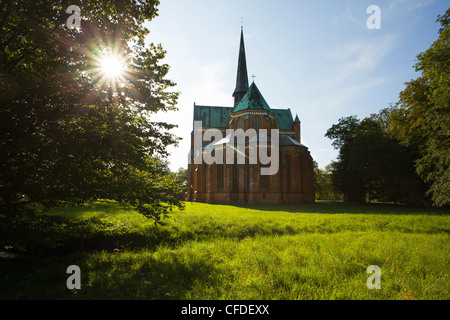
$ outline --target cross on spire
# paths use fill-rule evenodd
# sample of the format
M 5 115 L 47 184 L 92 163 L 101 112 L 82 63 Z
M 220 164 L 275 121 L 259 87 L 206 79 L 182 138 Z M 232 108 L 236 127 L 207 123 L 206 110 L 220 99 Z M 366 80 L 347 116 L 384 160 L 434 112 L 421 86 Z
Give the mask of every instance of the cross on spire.
M 253 82 L 254 82 L 254 78 L 257 77 L 253 74 L 251 77 L 253 78 Z
M 241 17 L 241 29 L 243 28 L 243 24 L 244 20 L 243 22 L 243 17 Z

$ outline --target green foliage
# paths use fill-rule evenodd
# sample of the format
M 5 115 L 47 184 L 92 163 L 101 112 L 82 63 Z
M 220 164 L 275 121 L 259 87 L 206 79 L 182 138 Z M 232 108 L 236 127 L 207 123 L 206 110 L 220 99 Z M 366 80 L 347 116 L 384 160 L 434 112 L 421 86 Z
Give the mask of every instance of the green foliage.
M 443 206 L 450 204 L 450 91 L 450 27 L 449 22 L 450 8 L 444 16 L 440 16 L 437 21 L 441 23 L 441 28 L 439 32 L 439 38 L 424 52 L 418 55 L 418 62 L 415 67 L 417 71 L 421 71 L 422 75 L 418 78 L 406 83 L 406 87 L 400 94 L 400 100 L 394 108 L 382 110 L 386 118 L 387 132 L 414 153 L 415 167 L 416 171 L 428 186 L 427 194 L 431 197 L 434 205 Z
M 170 67 L 159 62 L 166 55 L 160 44 L 144 47 L 144 38 L 150 31 L 142 25 L 156 16 L 158 1 L 153 0 L 143 1 L 126 0 L 120 1 L 23 1 L 2 1 L 0 5 L 0 210 L 12 214 L 36 203 L 49 207 L 64 203 L 76 204 L 95 198 L 120 199 L 134 205 L 144 214 L 157 220 L 167 214 L 171 206 L 181 206 L 175 196 L 180 188 L 169 175 L 161 170 L 158 161 L 167 155 L 167 146 L 179 141 L 168 131 L 173 125 L 151 121 L 152 113 L 175 110 L 178 93 L 170 90 L 175 84 L 165 78 Z M 98 66 L 102 56 L 114 51 L 126 61 L 126 71 L 120 79 L 105 78 Z M 68 5 L 79 4 L 81 11 L 81 30 L 69 30 L 66 25 Z
M 351 202 L 360 202 L 376 200 L 384 202 L 400 202 L 417 203 L 421 198 L 421 187 L 420 180 L 414 171 L 413 160 L 407 149 L 386 133 L 381 122 L 374 117 L 364 119 L 360 121 L 354 116 L 340 119 L 338 124 L 334 125 L 327 131 L 326 136 L 334 140 L 333 144 L 339 149 L 338 161 L 334 162 L 332 168 L 332 180 L 336 189 L 344 194 L 344 200 Z
M 424 115 L 430 130 L 426 149 L 417 163 L 417 168 L 418 172 L 431 186 L 428 192 L 437 206 L 450 205 L 450 96 L 450 25 L 449 21 L 450 15 L 450 7 L 444 16 L 438 18 L 438 22 L 442 23 L 439 33 L 439 37 L 431 46 L 428 50 L 418 56 L 418 62 L 416 66 L 416 70 L 421 71 L 423 76 L 427 81 L 427 86 L 430 88 L 427 96 L 429 103 L 429 108 Z
M 360 120 L 358 120 L 356 116 L 348 116 L 350 117 L 340 118 L 338 124 L 334 124 L 327 132 L 325 136 L 332 140 L 332 144 L 335 149 L 338 149 L 351 142 L 353 138 L 357 132 Z
M 173 173 L 175 181 L 183 188 L 183 191 L 187 192 L 188 178 L 188 169 L 187 169 L 180 167 L 177 171 Z
M 339 123 L 332 126 L 325 135 L 333 141 L 333 146 L 340 151 L 338 159 L 333 165 L 332 179 L 337 190 L 343 192 L 346 201 L 360 201 L 375 199 L 382 201 L 399 201 L 420 204 L 427 204 L 429 199 L 436 206 L 450 205 L 450 52 L 450 28 L 449 24 L 450 8 L 445 15 L 438 18 L 442 26 L 439 32 L 439 37 L 428 50 L 418 55 L 416 70 L 423 72 L 420 77 L 406 83 L 406 87 L 399 95 L 400 99 L 398 103 L 382 110 L 377 114 L 359 121 L 355 116 L 339 119 Z
M 317 164 L 314 160 L 314 166 L 315 186 L 314 184 L 316 195 L 316 200 L 342 200 L 342 194 L 336 191 L 333 185 L 332 179 L 333 163 L 329 164 L 323 169 L 318 168 Z

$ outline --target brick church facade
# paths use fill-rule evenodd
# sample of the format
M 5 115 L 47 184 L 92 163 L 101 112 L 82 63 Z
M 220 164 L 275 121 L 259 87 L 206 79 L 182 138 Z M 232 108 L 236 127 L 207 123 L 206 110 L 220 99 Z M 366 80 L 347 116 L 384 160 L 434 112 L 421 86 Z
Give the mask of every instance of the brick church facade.
M 254 204 L 259 203 L 270 204 L 315 202 L 313 161 L 308 148 L 301 143 L 300 121 L 298 117 L 293 118 L 290 109 L 280 109 L 270 108 L 254 82 L 249 87 L 244 44 L 243 33 L 241 28 L 241 34 L 235 92 L 233 92 L 234 107 L 226 107 L 198 105 L 194 103 L 193 118 L 194 124 L 201 120 L 201 127 L 194 126 L 191 136 L 191 150 L 189 155 L 188 174 L 188 201 L 215 203 Z M 250 141 L 245 141 L 245 156 L 246 160 L 244 164 L 237 162 L 239 150 L 233 147 L 232 151 L 234 162 L 227 161 L 225 153 L 223 151 L 223 162 L 208 163 L 201 157 L 206 153 L 211 154 L 211 147 L 229 151 L 229 133 L 231 129 L 235 130 L 239 129 L 246 130 L 253 129 L 258 133 L 267 130 L 267 138 L 278 129 L 278 142 L 275 149 L 275 144 L 269 137 L 266 144 L 256 142 L 258 147 L 267 148 L 267 153 L 278 152 L 279 164 L 274 174 L 266 175 L 261 175 L 261 167 L 268 167 L 259 159 L 256 164 L 248 161 L 252 147 Z M 225 139 L 210 141 L 203 138 L 203 133 L 210 128 L 222 133 Z M 195 139 L 195 133 L 202 137 L 201 146 L 196 148 Z

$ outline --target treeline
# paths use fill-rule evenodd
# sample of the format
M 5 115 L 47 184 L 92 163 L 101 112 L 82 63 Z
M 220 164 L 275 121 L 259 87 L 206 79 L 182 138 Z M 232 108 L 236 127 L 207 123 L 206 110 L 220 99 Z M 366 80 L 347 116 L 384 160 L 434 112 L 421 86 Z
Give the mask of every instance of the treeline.
M 373 200 L 385 202 L 399 202 L 423 205 L 446 206 L 450 204 L 450 43 L 450 8 L 444 16 L 438 16 L 437 20 L 441 25 L 438 38 L 429 49 L 418 55 L 415 70 L 421 72 L 421 76 L 406 83 L 406 87 L 399 95 L 399 101 L 375 114 L 361 120 L 355 116 L 343 117 L 327 131 L 325 136 L 331 139 L 334 147 L 339 150 L 338 159 L 328 167 L 328 185 L 330 180 L 335 194 L 342 193 L 344 201 L 355 202 L 369 202 Z M 316 169 L 316 184 L 320 185 L 317 174 Z
M 316 200 L 339 200 L 339 201 L 343 200 L 343 195 L 338 189 L 334 187 L 332 178 L 333 174 L 333 163 L 329 164 L 324 169 L 320 169 L 316 161 L 314 161 L 314 175 L 315 179 L 314 183 Z

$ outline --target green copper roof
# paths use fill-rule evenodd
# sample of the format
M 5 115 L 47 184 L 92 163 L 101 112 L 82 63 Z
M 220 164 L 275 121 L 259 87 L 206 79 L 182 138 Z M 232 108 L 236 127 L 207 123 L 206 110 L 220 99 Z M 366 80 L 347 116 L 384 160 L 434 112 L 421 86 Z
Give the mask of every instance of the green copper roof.
M 243 30 L 241 29 L 240 47 L 239 51 L 238 64 L 236 82 L 236 87 L 233 96 L 237 93 L 241 93 L 243 94 L 247 91 L 248 87 L 248 77 L 246 61 L 244 42 L 243 35 Z
M 298 115 L 297 113 L 294 121 L 295 122 L 300 122 L 299 117 L 298 119 Z
M 293 128 L 293 118 L 290 109 L 271 109 L 271 111 L 275 116 L 275 121 L 278 129 L 281 130 L 292 130 Z
M 193 121 L 202 121 L 202 126 L 210 128 L 223 128 L 227 127 L 228 121 L 230 117 L 230 114 L 233 108 L 229 107 L 208 106 L 194 105 L 194 114 Z
M 230 115 L 234 109 L 231 107 L 209 106 L 199 105 L 194 105 L 194 121 L 202 121 L 202 126 L 208 128 L 226 128 L 230 119 Z M 270 110 L 274 115 L 276 124 L 278 129 L 283 130 L 293 130 L 293 120 L 292 115 L 290 109 L 272 109 Z
M 271 110 L 269 106 L 265 100 L 254 82 L 253 82 L 249 88 L 247 92 L 239 103 L 232 112 L 235 112 L 248 109 L 255 110 L 264 110 L 271 111 Z

